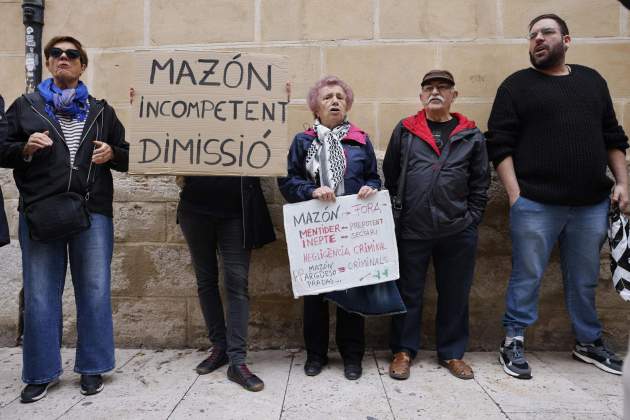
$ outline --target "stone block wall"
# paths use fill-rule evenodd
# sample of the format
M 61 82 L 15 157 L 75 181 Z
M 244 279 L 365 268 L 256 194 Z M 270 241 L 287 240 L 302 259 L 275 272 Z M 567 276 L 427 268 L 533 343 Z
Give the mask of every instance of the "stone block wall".
M 286 0 L 98 0 L 87 3 L 80 0 L 47 0 L 45 14 L 44 40 L 61 33 L 78 37 L 88 49 L 90 63 L 83 79 L 95 96 L 107 98 L 124 122 L 130 117 L 127 92 L 132 80 L 130 69 L 134 49 L 206 48 L 287 54 L 294 95 L 289 110 L 289 133 L 299 132 L 312 121 L 304 100 L 309 86 L 324 74 L 335 74 L 348 81 L 355 91 L 356 102 L 349 117 L 369 133 L 379 153 L 384 153 L 393 125 L 418 109 L 419 78 L 431 68 L 447 68 L 453 72 L 460 95 L 453 109 L 469 116 L 484 130 L 497 86 L 509 73 L 528 65 L 526 34 L 528 20 L 540 13 L 555 12 L 567 20 L 573 39 L 567 61 L 593 66 L 608 80 L 619 122 L 630 124 L 630 15 L 616 0 Z M 173 178 L 115 175 L 115 252 L 113 264 L 113 303 L 117 346 L 175 347 L 207 345 L 189 254 L 174 216 L 179 192 Z M 251 306 L 250 337 L 253 348 L 301 346 L 301 301 L 291 297 L 286 248 L 282 232 L 282 199 L 272 179 L 263 183 L 279 238 L 276 243 L 254 252 L 250 276 Z M 481 229 L 479 254 L 475 281 L 471 295 L 471 349 L 495 350 L 502 333 L 500 325 L 504 295 L 511 264 L 505 192 L 494 178 L 491 190 L 491 199 Z M 21 284 L 20 253 L 17 238 L 17 193 L 9 170 L 0 170 L 0 180 L 11 225 L 12 244 L 0 249 L 0 345 L 11 345 L 16 327 L 17 297 Z M 567 350 L 573 338 L 564 306 L 558 255 L 554 253 L 542 285 L 539 323 L 528 332 L 528 347 Z M 21 1 L 0 1 L 0 92 L 10 104 L 24 88 L 24 55 Z M 607 337 L 620 347 L 627 341 L 630 309 L 612 290 L 607 250 L 603 250 L 598 305 Z M 430 349 L 434 344 L 435 287 L 430 273 L 426 295 L 423 342 Z M 71 281 L 69 275 L 64 299 L 66 344 L 74 343 L 75 317 Z M 385 347 L 387 342 L 387 319 L 369 319 L 367 328 L 369 346 Z

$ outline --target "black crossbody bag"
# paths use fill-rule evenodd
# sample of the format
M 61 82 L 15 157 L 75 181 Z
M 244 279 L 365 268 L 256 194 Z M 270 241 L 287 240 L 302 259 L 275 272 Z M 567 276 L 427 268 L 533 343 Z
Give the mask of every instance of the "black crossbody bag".
M 400 227 L 400 221 L 404 204 L 403 200 L 406 182 L 406 176 L 412 139 L 408 138 L 404 150 L 402 157 L 402 164 L 397 186 L 398 186 L 396 194 L 391 196 L 392 212 L 395 225 L 395 231 L 397 237 L 399 235 Z M 410 137 L 410 136 L 408 135 L 402 138 Z
M 90 197 L 90 192 L 95 180 L 95 174 L 90 178 L 94 162 L 90 161 L 86 190 L 84 195 L 72 191 L 68 191 L 39 200 L 26 206 L 23 211 L 29 230 L 30 238 L 35 241 L 46 242 L 65 239 L 90 228 L 91 224 L 87 202 Z M 99 127 L 96 123 L 97 139 L 99 138 Z
M 35 241 L 48 242 L 67 238 L 71 236 L 86 230 L 91 226 L 90 219 L 90 215 L 87 205 L 88 192 L 85 197 L 77 193 L 68 191 L 43 199 L 31 204 L 24 209 L 24 213 L 29 230 L 30 238 Z

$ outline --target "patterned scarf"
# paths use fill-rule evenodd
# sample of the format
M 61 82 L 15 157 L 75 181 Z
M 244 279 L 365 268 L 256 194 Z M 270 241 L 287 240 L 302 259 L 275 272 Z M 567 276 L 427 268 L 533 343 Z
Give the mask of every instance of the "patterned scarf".
M 46 103 L 45 110 L 50 117 L 56 120 L 55 113 L 60 113 L 71 117 L 80 121 L 85 121 L 88 111 L 88 89 L 80 80 L 76 89 L 62 89 L 55 85 L 53 79 L 49 78 L 41 82 L 37 88 L 40 94 L 44 99 Z
M 316 118 L 313 128 L 317 136 L 312 143 L 307 153 L 306 162 L 306 168 L 309 174 L 314 181 L 320 180 L 320 186 L 328 186 L 338 195 L 344 195 L 344 176 L 346 168 L 346 160 L 341 141 L 346 135 L 350 128 L 349 122 L 345 121 L 340 125 L 331 130 L 323 125 Z

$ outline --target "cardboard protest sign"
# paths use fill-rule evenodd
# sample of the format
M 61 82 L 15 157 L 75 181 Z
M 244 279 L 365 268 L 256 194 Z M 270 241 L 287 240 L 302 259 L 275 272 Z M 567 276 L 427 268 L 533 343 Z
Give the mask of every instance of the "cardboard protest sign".
M 286 57 L 277 55 L 206 51 L 170 52 L 156 51 L 134 53 L 134 83 L 135 95 L 131 120 L 127 132 L 127 140 L 130 144 L 129 172 L 134 174 L 286 176 L 286 156 L 288 148 L 287 127 L 288 102 L 285 86 L 288 77 Z
M 395 280 L 399 278 L 398 256 L 393 219 L 388 191 L 381 191 L 366 200 L 359 200 L 356 195 L 338 197 L 335 202 L 326 202 L 315 200 L 294 204 L 288 204 L 283 207 L 284 223 L 294 296 L 310 295 Z

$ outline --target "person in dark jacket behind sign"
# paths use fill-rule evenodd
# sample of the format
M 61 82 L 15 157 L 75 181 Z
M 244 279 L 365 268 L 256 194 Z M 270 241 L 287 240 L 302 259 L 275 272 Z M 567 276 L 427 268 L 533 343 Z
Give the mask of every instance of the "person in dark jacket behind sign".
M 177 213 L 177 221 L 187 242 L 196 276 L 198 298 L 208 333 L 208 338 L 212 345 L 206 358 L 197 365 L 196 372 L 201 375 L 210 373 L 229 363 L 227 377 L 253 393 L 264 389 L 264 382 L 250 371 L 246 363 L 249 307 L 248 279 L 251 250 L 275 241 L 275 232 L 258 177 L 218 176 L 187 176 L 176 178 L 181 189 Z M 220 256 L 228 311 L 224 311 L 218 281 L 219 256 Z M 130 103 L 135 99 L 135 90 L 132 86 L 129 91 Z M 287 84 L 287 95 L 291 90 Z
M 468 340 L 468 299 L 473 277 L 477 245 L 477 228 L 486 205 L 489 182 L 489 167 L 484 136 L 474 123 L 461 114 L 450 112 L 450 107 L 457 96 L 454 79 L 450 72 L 443 70 L 432 70 L 422 77 L 420 99 L 424 108 L 415 115 L 403 119 L 393 131 L 383 163 L 386 188 L 393 194 L 397 193 L 405 152 L 409 150 L 402 213 L 400 221 L 398 242 L 400 269 L 399 289 L 407 310 L 406 314 L 395 315 L 392 320 L 390 346 L 394 356 L 389 371 L 391 378 L 408 379 L 410 372 L 410 362 L 419 350 L 423 293 L 429 261 L 433 259 L 438 294 L 436 328 L 438 359 L 455 376 L 462 379 L 472 379 L 473 371 L 462 359 Z
M 180 226 L 189 247 L 197 280 L 198 297 L 212 346 L 208 357 L 197 366 L 196 370 L 200 375 L 209 373 L 228 363 L 227 377 L 250 391 L 261 391 L 264 387 L 263 381 L 249 370 L 246 364 L 247 342 L 247 332 L 249 317 L 248 277 L 251 249 L 260 247 L 275 240 L 274 230 L 258 177 L 199 176 L 195 177 L 185 177 L 177 213 Z M 227 327 L 218 284 L 218 268 L 217 253 L 221 256 L 227 304 Z
M 5 245 L 9 243 L 10 239 L 8 225 L 4 208 L 4 204 L 2 192 L 0 188 L 0 247 Z M 4 101 L 1 95 L 0 98 L 0 142 L 4 141 L 7 135 L 7 127 L 8 127 L 4 112 Z
M 125 141 L 125 130 L 110 105 L 89 95 L 87 87 L 79 80 L 88 65 L 88 57 L 80 42 L 73 37 L 64 36 L 51 39 L 44 48 L 47 67 L 52 76 L 39 85 L 36 92 L 19 97 L 7 110 L 8 136 L 0 139 L 0 166 L 12 168 L 15 181 L 20 194 L 19 209 L 19 237 L 22 253 L 22 266 L 25 303 L 22 380 L 27 384 L 20 395 L 23 403 L 36 401 L 44 397 L 49 387 L 57 383 L 62 371 L 60 352 L 62 325 L 62 297 L 68 261 L 70 265 L 77 309 L 77 345 L 74 370 L 81 374 L 81 393 L 87 395 L 98 393 L 103 389 L 102 373 L 112 370 L 115 366 L 111 295 L 111 262 L 113 250 L 113 227 L 112 214 L 113 186 L 111 170 L 128 171 L 128 145 Z M 73 192 L 85 197 L 89 211 L 90 227 L 61 239 L 47 241 L 35 240 L 31 235 L 33 220 L 28 223 L 24 213 L 31 205 L 67 192 Z
M 332 202 L 336 196 L 355 194 L 361 199 L 375 194 L 381 186 L 374 150 L 367 134 L 346 119 L 353 102 L 353 91 L 346 83 L 334 76 L 328 76 L 317 82 L 308 93 L 308 105 L 316 118 L 313 127 L 295 136 L 288 153 L 288 176 L 277 181 L 286 200 L 292 203 L 316 199 Z M 320 295 L 304 296 L 304 335 L 307 357 L 304 369 L 307 376 L 318 375 L 329 360 L 327 356 L 329 336 L 328 302 L 323 297 L 337 303 L 337 319 L 336 342 L 343 359 L 345 377 L 350 380 L 357 380 L 363 374 L 361 365 L 364 352 L 364 319 L 361 315 L 347 311 L 340 306 L 341 301 L 335 297 L 345 296 L 345 291 L 338 291 Z

